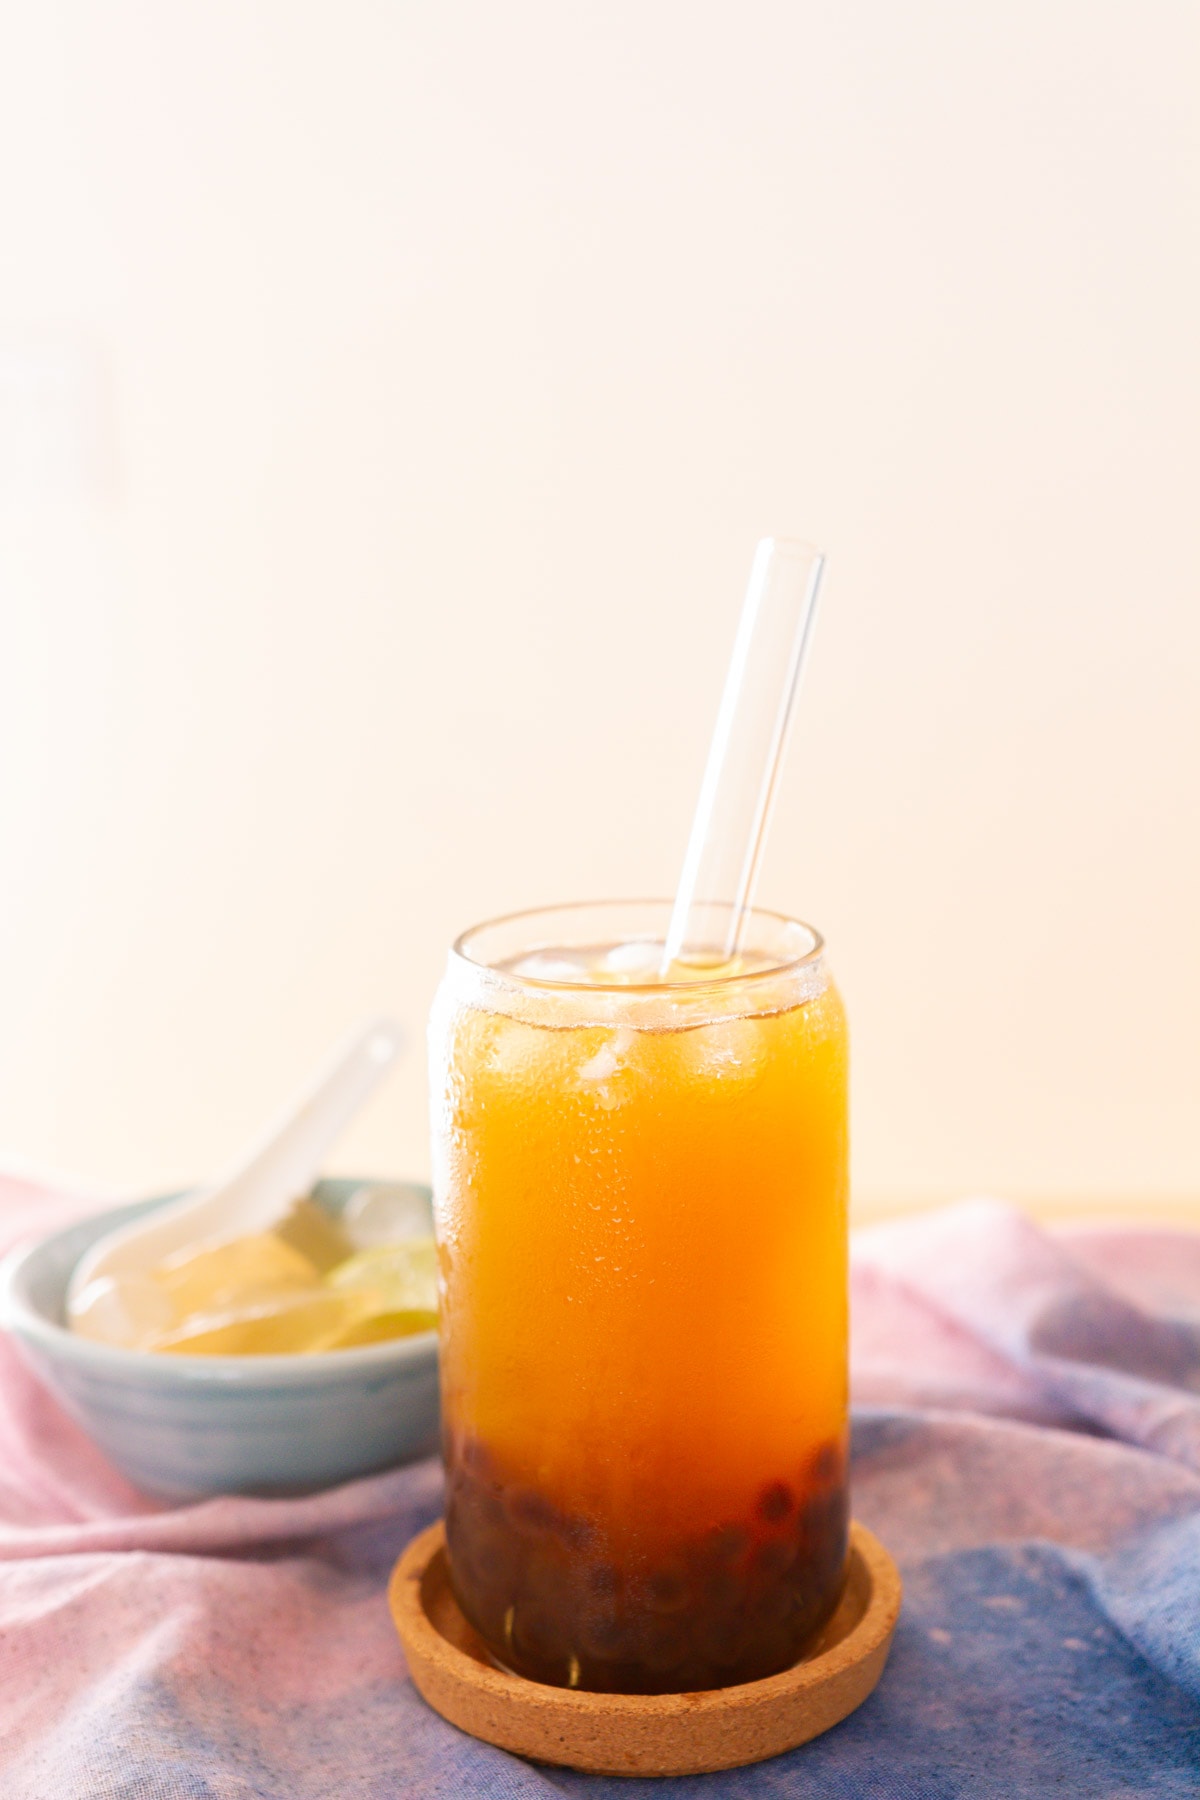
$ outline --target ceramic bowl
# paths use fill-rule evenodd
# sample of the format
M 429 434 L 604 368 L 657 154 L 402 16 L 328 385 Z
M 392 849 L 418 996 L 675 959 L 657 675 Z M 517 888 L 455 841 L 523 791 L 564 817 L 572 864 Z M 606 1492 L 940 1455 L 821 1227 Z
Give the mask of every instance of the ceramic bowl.
M 0 1268 L 0 1323 L 12 1334 L 25 1361 L 118 1468 L 140 1489 L 174 1499 L 193 1499 L 221 1493 L 292 1494 L 308 1492 L 424 1455 L 436 1447 L 438 1431 L 437 1340 L 435 1331 L 373 1345 L 305 1355 L 239 1356 L 176 1356 L 107 1346 L 75 1335 L 64 1327 L 64 1298 L 70 1275 L 81 1254 L 101 1235 L 175 1197 L 166 1196 L 104 1212 L 11 1253 Z M 311 1197 L 335 1216 L 362 1180 L 328 1180 L 318 1183 Z M 429 1189 L 404 1183 L 428 1211 Z

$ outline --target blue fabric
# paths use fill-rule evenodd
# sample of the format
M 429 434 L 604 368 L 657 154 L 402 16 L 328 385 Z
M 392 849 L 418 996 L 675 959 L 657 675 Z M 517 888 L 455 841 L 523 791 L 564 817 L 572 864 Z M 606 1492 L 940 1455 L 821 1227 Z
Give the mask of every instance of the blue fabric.
M 1111 1549 L 1086 1551 L 1020 1531 L 1020 1504 L 1003 1507 L 1013 1539 L 940 1550 L 940 1539 L 970 1534 L 975 1483 L 1008 1470 L 1035 1481 L 1057 1480 L 1061 1497 L 1113 1477 L 1113 1446 L 1084 1443 L 1081 1456 L 1059 1434 L 866 1410 L 855 1421 L 856 1513 L 885 1539 L 895 1515 L 889 1501 L 901 1465 L 928 1509 L 923 1528 L 909 1506 L 903 1523 L 905 1602 L 891 1657 L 880 1686 L 860 1710 L 819 1740 L 752 1770 L 665 1782 L 603 1780 L 554 1772 L 554 1784 L 567 1792 L 614 1796 L 642 1788 L 678 1795 L 915 1800 L 1025 1796 L 1159 1796 L 1195 1800 L 1200 1781 L 1200 1493 L 1191 1493 L 1190 1514 L 1173 1523 L 1114 1534 Z M 1144 1483 L 1146 1511 L 1153 1511 L 1153 1470 Z M 1091 1503 L 1080 1510 L 1094 1523 L 1097 1509 Z M 996 1520 L 994 1496 L 985 1509 Z

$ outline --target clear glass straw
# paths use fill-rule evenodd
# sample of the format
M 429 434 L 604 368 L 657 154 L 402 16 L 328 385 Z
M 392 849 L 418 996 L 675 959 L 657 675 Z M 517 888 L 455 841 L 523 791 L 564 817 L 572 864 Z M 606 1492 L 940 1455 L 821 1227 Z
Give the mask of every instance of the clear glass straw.
M 797 691 L 810 641 L 824 557 L 814 546 L 792 539 L 766 538 L 757 547 L 664 948 L 662 971 L 679 958 L 723 962 L 735 955 L 752 898 Z

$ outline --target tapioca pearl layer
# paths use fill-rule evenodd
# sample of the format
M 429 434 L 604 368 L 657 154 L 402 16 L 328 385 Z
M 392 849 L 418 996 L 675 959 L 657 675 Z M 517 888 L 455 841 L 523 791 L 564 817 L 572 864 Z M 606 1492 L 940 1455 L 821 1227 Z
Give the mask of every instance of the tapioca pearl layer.
M 837 1602 L 843 1576 L 848 1526 L 844 1452 L 839 1443 L 824 1444 L 799 1478 L 765 1483 L 748 1518 L 720 1521 L 703 1534 L 678 1541 L 648 1565 L 626 1566 L 608 1552 L 603 1530 L 593 1521 L 565 1513 L 534 1488 L 503 1474 L 476 1439 L 448 1445 L 447 1535 L 454 1587 L 461 1607 L 501 1663 L 534 1680 L 602 1691 L 641 1692 L 685 1691 L 758 1679 L 791 1666 L 812 1643 Z

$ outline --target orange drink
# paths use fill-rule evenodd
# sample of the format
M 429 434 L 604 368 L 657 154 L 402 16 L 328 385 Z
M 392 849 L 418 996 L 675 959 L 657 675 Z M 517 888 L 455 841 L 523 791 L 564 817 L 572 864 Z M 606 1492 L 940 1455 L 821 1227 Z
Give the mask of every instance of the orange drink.
M 790 1666 L 817 1635 L 841 1591 L 847 1531 L 847 1052 L 844 1013 L 815 931 L 772 914 L 751 913 L 738 957 L 724 965 L 695 958 L 657 975 L 668 908 L 647 904 L 565 908 L 483 926 L 459 940 L 434 1008 L 431 1047 L 448 1549 L 456 1598 L 498 1662 L 533 1680 L 617 1692 L 682 1691 L 756 1679 Z

